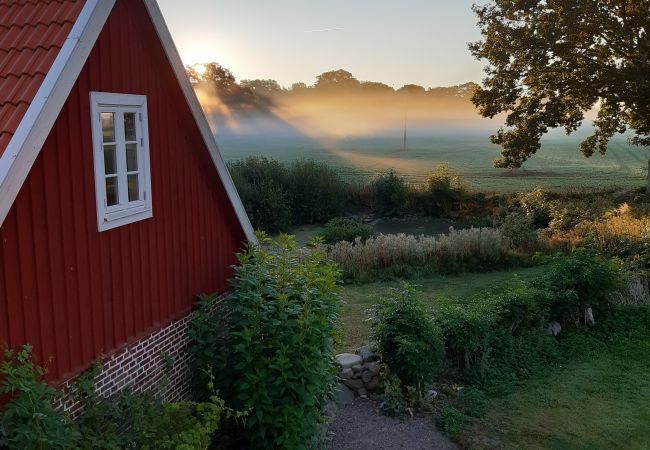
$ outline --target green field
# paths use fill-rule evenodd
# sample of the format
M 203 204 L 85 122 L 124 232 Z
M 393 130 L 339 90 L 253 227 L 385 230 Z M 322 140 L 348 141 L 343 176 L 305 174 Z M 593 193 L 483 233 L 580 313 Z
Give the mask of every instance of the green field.
M 278 135 L 270 133 L 263 137 L 247 135 L 216 135 L 225 160 L 236 160 L 252 155 L 262 155 L 274 158 L 282 162 L 288 162 L 301 158 L 310 158 L 325 162 L 339 168 L 345 176 L 361 175 L 370 176 L 393 168 L 413 182 L 422 181 L 436 164 L 448 163 L 453 170 L 460 174 L 471 188 L 489 191 L 516 191 L 542 186 L 552 189 L 567 188 L 638 187 L 644 184 L 648 155 L 648 150 L 628 145 L 622 136 L 613 140 L 607 154 L 586 158 L 579 152 L 579 142 L 584 135 L 567 137 L 556 133 L 544 139 L 542 150 L 527 162 L 522 170 L 495 169 L 491 163 L 499 154 L 498 148 L 488 142 L 489 131 L 470 130 L 466 132 L 458 131 L 422 133 L 409 137 L 406 151 L 402 147 L 401 133 L 373 137 L 317 140 L 294 134 Z

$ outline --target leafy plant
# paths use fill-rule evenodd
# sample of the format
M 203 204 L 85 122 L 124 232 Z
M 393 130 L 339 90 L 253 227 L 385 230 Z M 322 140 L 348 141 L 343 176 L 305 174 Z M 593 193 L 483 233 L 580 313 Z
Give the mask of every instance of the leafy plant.
M 363 242 L 373 234 L 373 229 L 371 225 L 364 224 L 352 219 L 339 217 L 331 220 L 323 227 L 323 235 L 325 242 L 332 244 L 342 241 L 354 242 L 356 238 L 360 238 L 361 242 Z
M 381 301 L 377 308 L 375 320 L 373 324 L 373 336 L 377 343 L 379 352 L 391 373 L 395 374 L 403 385 L 415 387 L 420 397 L 425 383 L 431 382 L 434 374 L 442 366 L 444 349 L 440 330 L 433 320 L 431 314 L 417 296 L 413 287 L 406 282 L 401 289 L 391 289 L 390 294 Z
M 449 406 L 444 408 L 443 408 L 437 421 L 438 428 L 444 433 L 448 435 L 454 435 L 461 431 L 463 425 L 465 421 L 465 415 L 459 410 L 454 407 Z
M 550 314 L 552 319 L 571 325 L 585 324 L 585 311 L 590 308 L 596 313 L 605 313 L 612 308 L 612 295 L 622 287 L 623 277 L 622 265 L 620 260 L 603 258 L 596 253 L 587 249 L 577 249 L 571 255 L 557 257 L 545 275 L 536 285 L 550 291 L 553 300 L 550 306 Z
M 325 163 L 308 160 L 301 160 L 292 163 L 288 168 L 288 183 L 287 190 L 291 196 L 292 222 L 298 224 L 312 223 L 324 221 L 343 213 L 346 204 L 347 186 L 336 171 Z
M 528 216 L 517 212 L 513 212 L 506 215 L 501 222 L 499 230 L 500 229 L 503 235 L 509 239 L 513 248 L 528 248 L 532 246 L 537 239 L 537 232 L 533 225 L 533 220 Z
M 30 345 L 25 345 L 20 350 L 14 351 L 10 349 L 5 350 L 0 372 L 0 395 L 7 395 L 10 399 L 8 403 L 4 405 L 0 419 L 0 446 L 6 446 L 11 449 L 72 449 L 77 448 L 80 436 L 66 415 L 61 411 L 53 407 L 58 392 L 44 381 L 45 369 L 32 361 Z
M 223 384 L 219 386 L 227 402 L 239 410 L 251 412 L 242 421 L 239 437 L 254 448 L 302 448 L 317 437 L 325 420 L 322 413 L 324 403 L 331 394 L 335 381 L 336 368 L 333 358 L 338 328 L 339 305 L 337 291 L 338 271 L 336 265 L 329 262 L 319 240 L 312 241 L 307 249 L 300 249 L 292 237 L 284 235 L 275 243 L 260 233 L 259 244 L 250 244 L 246 251 L 238 255 L 240 263 L 231 282 L 233 290 L 226 303 L 229 313 L 227 330 L 216 344 L 210 339 L 192 343 L 193 353 L 213 354 L 217 352 L 225 352 L 225 365 L 215 365 L 215 371 L 224 371 Z
M 409 188 L 404 179 L 397 174 L 395 170 L 391 169 L 390 171 L 377 177 L 373 182 L 373 186 L 378 209 L 387 212 L 395 212 L 404 207 L 406 203 Z

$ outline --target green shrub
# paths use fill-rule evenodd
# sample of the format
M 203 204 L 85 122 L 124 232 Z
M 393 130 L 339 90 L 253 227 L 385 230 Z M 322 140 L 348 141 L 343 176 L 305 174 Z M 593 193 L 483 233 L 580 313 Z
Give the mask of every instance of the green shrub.
M 484 416 L 488 403 L 487 395 L 482 391 L 473 387 L 468 387 L 462 391 L 461 400 L 463 412 L 468 416 L 476 418 L 480 418 Z
M 460 432 L 465 421 L 465 415 L 460 411 L 453 407 L 450 406 L 443 408 L 437 420 L 437 426 L 442 432 L 448 435 L 454 435 Z
M 209 384 L 207 389 L 211 392 L 208 400 L 200 403 L 194 402 L 163 403 L 155 398 L 154 394 L 135 394 L 127 389 L 114 398 L 106 399 L 97 397 L 94 387 L 94 379 L 101 369 L 101 364 L 81 375 L 75 385 L 75 393 L 82 406 L 81 414 L 74 423 L 60 410 L 54 408 L 55 401 L 61 394 L 43 381 L 44 369 L 32 362 L 29 346 L 25 346 L 19 351 L 6 351 L 0 371 L 0 394 L 7 394 L 9 399 L 0 416 L 0 447 L 11 449 L 120 449 L 125 448 L 194 450 L 206 449 L 214 442 L 214 434 L 220 427 L 222 418 L 232 414 Z
M 417 296 L 413 287 L 406 282 L 401 289 L 390 289 L 390 295 L 382 299 L 377 308 L 375 320 L 372 326 L 374 339 L 376 340 L 379 352 L 391 373 L 397 376 L 403 385 L 416 387 L 418 393 L 421 397 L 424 384 L 432 381 L 434 373 L 439 370 L 444 360 L 443 356 L 444 352 L 440 330 L 433 320 L 431 312 L 427 310 L 422 302 Z
M 503 218 L 499 227 L 503 235 L 509 239 L 513 248 L 528 248 L 532 247 L 538 237 L 537 232 L 534 227 L 532 219 L 526 215 L 516 212 L 508 214 Z
M 287 168 L 276 161 L 261 157 L 252 156 L 242 160 L 230 163 L 228 167 L 243 204 L 254 228 L 271 232 L 286 231 L 291 222 L 291 198 L 287 188 L 289 176 Z
M 551 212 L 553 208 L 552 203 L 548 200 L 546 192 L 540 186 L 532 191 L 518 195 L 518 201 L 522 211 L 529 220 L 534 228 L 546 228 L 552 220 Z
M 260 244 L 250 244 L 246 252 L 238 255 L 240 265 L 235 268 L 235 274 L 231 281 L 232 295 L 227 298 L 227 332 L 215 331 L 221 339 L 192 343 L 192 353 L 214 354 L 215 350 L 225 353 L 225 365 L 213 365 L 215 371 L 223 371 L 224 375 L 220 391 L 228 403 L 240 411 L 250 411 L 237 434 L 248 445 L 254 448 L 302 448 L 317 436 L 324 422 L 323 407 L 335 383 L 336 367 L 333 358 L 338 327 L 339 308 L 337 283 L 339 274 L 335 264 L 329 262 L 318 241 L 312 242 L 308 249 L 300 249 L 292 237 L 283 235 L 277 243 L 260 234 Z
M 201 402 L 188 402 L 162 403 L 149 393 L 135 394 L 128 389 L 120 393 L 116 398 L 108 399 L 97 398 L 92 390 L 86 390 L 83 397 L 83 411 L 77 420 L 80 436 L 79 448 L 88 449 L 118 449 L 126 448 L 149 449 L 207 449 L 216 440 L 214 434 L 221 426 L 222 419 L 233 414 L 213 390 L 207 401 Z M 211 391 L 212 385 L 207 386 Z
M 311 160 L 302 160 L 292 163 L 288 168 L 288 182 L 287 189 L 291 197 L 292 222 L 298 224 L 321 222 L 332 218 L 343 213 L 346 205 L 346 185 L 335 170 L 324 163 Z
M 380 211 L 393 213 L 403 208 L 406 204 L 409 188 L 404 179 L 397 174 L 395 170 L 391 169 L 390 171 L 377 177 L 372 183 L 377 207 Z
M 592 251 L 585 249 L 577 249 L 571 255 L 557 257 L 537 285 L 550 291 L 552 299 L 549 312 L 552 320 L 556 320 L 566 325 L 579 325 L 585 323 L 585 313 L 588 308 L 592 308 L 594 315 L 605 314 L 611 310 L 613 294 L 621 289 L 623 281 L 623 272 L 620 260 L 605 258 Z
M 373 229 L 371 225 L 364 224 L 352 219 L 339 217 L 331 220 L 323 228 L 323 236 L 326 243 L 334 244 L 341 241 L 353 242 L 357 237 L 361 239 L 361 242 L 365 242 L 365 240 L 373 235 Z
M 437 166 L 433 172 L 429 174 L 426 180 L 426 191 L 430 196 L 434 211 L 441 213 L 448 214 L 453 209 L 458 207 L 465 197 L 465 190 L 458 175 L 452 173 L 447 164 L 442 164 Z
M 64 413 L 52 407 L 59 393 L 44 381 L 45 370 L 41 367 L 34 364 L 31 358 L 31 346 L 25 345 L 19 351 L 5 350 L 0 372 L 0 395 L 7 395 L 10 400 L 1 410 L 0 423 L 0 447 L 5 446 L 10 449 L 72 449 L 77 448 L 80 436 L 74 428 L 72 423 Z
M 544 366 L 557 358 L 557 348 L 555 340 L 545 334 L 543 328 L 548 312 L 550 297 L 549 291 L 531 285 L 515 278 L 511 282 L 463 302 L 445 299 L 439 299 L 435 317 L 443 331 L 449 364 L 460 372 L 467 382 L 491 391 L 504 388 L 528 378 L 533 373 L 540 371 Z

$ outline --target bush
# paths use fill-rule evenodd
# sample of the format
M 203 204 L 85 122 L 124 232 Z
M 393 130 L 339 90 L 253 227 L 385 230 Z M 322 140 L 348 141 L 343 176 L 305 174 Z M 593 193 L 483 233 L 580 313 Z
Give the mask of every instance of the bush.
M 416 296 L 414 288 L 407 283 L 400 289 L 391 289 L 390 295 L 383 299 L 377 307 L 376 316 L 373 325 L 373 336 L 377 343 L 379 352 L 391 373 L 395 374 L 404 386 L 415 386 L 420 397 L 424 383 L 430 383 L 435 372 L 441 367 L 443 359 L 443 348 L 440 330 L 433 320 L 431 312 L 427 311 L 420 299 Z
M 390 171 L 377 177 L 372 183 L 377 204 L 377 208 L 383 212 L 395 212 L 403 208 L 406 204 L 409 188 L 404 179 L 397 174 L 392 168 Z
M 283 235 L 277 243 L 261 235 L 259 244 L 250 244 L 246 252 L 238 255 L 240 265 L 236 267 L 231 283 L 233 290 L 226 303 L 229 313 L 226 333 L 216 329 L 217 338 L 192 343 L 192 353 L 208 355 L 223 352 L 225 365 L 215 360 L 213 367 L 224 374 L 220 391 L 228 403 L 242 411 L 250 411 L 237 435 L 253 448 L 302 448 L 317 435 L 324 420 L 323 407 L 335 383 L 336 368 L 333 357 L 338 327 L 339 305 L 337 291 L 338 272 L 336 266 L 328 261 L 318 242 L 312 242 L 308 249 L 299 249 L 293 238 Z
M 546 228 L 551 221 L 552 204 L 548 199 L 545 191 L 540 187 L 539 187 L 530 192 L 523 193 L 518 196 L 518 201 L 522 211 L 526 217 L 530 220 L 531 224 L 534 228 Z
M 289 173 L 287 190 L 291 197 L 292 223 L 301 224 L 325 221 L 343 213 L 346 205 L 346 185 L 335 170 L 324 163 L 307 160 L 293 162 L 288 168 Z
M 106 449 L 127 448 L 150 449 L 207 449 L 211 444 L 224 416 L 232 414 L 209 384 L 211 394 L 208 401 L 200 403 L 192 402 L 163 403 L 155 399 L 154 394 L 134 394 L 127 389 L 116 398 L 106 399 L 96 397 L 93 380 L 101 368 L 100 364 L 79 377 L 75 387 L 77 396 L 83 407 L 76 422 L 71 421 L 61 410 L 54 408 L 55 401 L 61 394 L 42 380 L 44 369 L 32 362 L 29 346 L 24 346 L 19 352 L 6 351 L 0 374 L 0 394 L 9 394 L 9 399 L 0 416 L 0 447 L 11 449 Z
M 262 157 L 252 156 L 242 160 L 229 163 L 228 167 L 243 204 L 254 228 L 273 232 L 286 230 L 291 222 L 291 200 L 286 188 L 288 184 L 289 175 L 286 167 L 276 161 Z
M 613 294 L 622 288 L 623 278 L 622 263 L 618 260 L 605 258 L 591 251 L 584 249 L 578 249 L 570 255 L 557 257 L 554 261 L 542 279 L 538 281 L 537 285 L 551 293 L 550 318 L 566 325 L 578 325 L 586 323 L 585 313 L 588 308 L 592 308 L 594 314 L 605 314 L 611 310 L 612 306 Z
M 0 395 L 7 395 L 10 400 L 4 407 L 0 419 L 0 447 L 5 446 L 11 449 L 72 449 L 77 448 L 80 436 L 74 428 L 72 423 L 63 412 L 53 407 L 58 394 L 56 390 L 47 384 L 44 380 L 45 370 L 41 367 L 34 364 L 30 357 L 31 347 L 27 345 L 18 351 L 6 349 L 0 370 Z
M 350 218 L 335 218 L 328 222 L 323 229 L 323 236 L 326 243 L 333 244 L 342 241 L 352 242 L 358 237 L 363 242 L 373 235 L 373 229 L 371 225 L 363 224 Z
M 481 271 L 507 267 L 511 260 L 510 242 L 498 229 L 485 228 L 482 229 L 451 230 L 448 235 L 430 236 L 418 236 L 400 234 L 394 235 L 380 235 L 368 238 L 364 243 L 358 239 L 354 242 L 339 242 L 330 249 L 330 257 L 341 266 L 347 277 L 360 280 L 373 278 L 379 273 L 388 271 L 396 275 L 405 276 L 413 275 L 419 268 L 439 273 L 456 273 L 464 271 Z
M 457 409 L 451 406 L 443 408 L 437 421 L 437 425 L 440 430 L 444 433 L 448 435 L 454 435 L 460 432 L 465 421 L 465 416 L 462 412 Z
M 513 248 L 531 248 L 537 240 L 537 232 L 533 226 L 533 222 L 531 218 L 521 213 L 514 212 L 506 215 L 501 222 L 500 229 L 503 235 L 509 239 Z
M 457 207 L 463 200 L 465 196 L 465 190 L 461 183 L 459 176 L 451 173 L 447 164 L 441 164 L 427 177 L 426 184 L 426 191 L 430 196 L 434 212 L 448 214 L 452 209 Z
M 348 187 L 334 169 L 323 163 L 307 160 L 298 161 L 286 166 L 275 160 L 262 157 L 253 156 L 229 164 L 229 169 L 245 208 L 254 227 L 269 232 L 286 231 L 291 224 L 304 224 L 327 220 L 342 213 L 346 205 Z

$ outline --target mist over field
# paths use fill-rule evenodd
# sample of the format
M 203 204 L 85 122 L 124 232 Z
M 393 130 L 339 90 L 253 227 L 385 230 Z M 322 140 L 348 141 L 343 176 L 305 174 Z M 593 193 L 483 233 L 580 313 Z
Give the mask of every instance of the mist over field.
M 282 89 L 272 80 L 243 80 L 239 83 L 229 79 L 221 83 L 196 83 L 195 88 L 211 124 L 224 158 L 231 161 L 254 155 L 271 157 L 283 162 L 306 158 L 324 161 L 336 167 L 346 176 L 373 176 L 393 168 L 412 182 L 420 182 L 439 164 L 445 163 L 462 177 L 471 188 L 492 190 L 515 190 L 541 185 L 551 188 L 619 186 L 637 186 L 643 182 L 646 156 L 641 149 L 628 145 L 624 136 L 614 137 L 606 154 L 585 158 L 579 151 L 579 142 L 588 135 L 593 114 L 588 115 L 582 128 L 570 136 L 566 136 L 563 130 L 553 130 L 543 138 L 542 149 L 519 169 L 495 169 L 492 161 L 499 156 L 499 148 L 490 143 L 489 136 L 503 124 L 503 118 L 485 119 L 480 116 L 470 99 L 477 85 L 472 82 L 455 86 L 427 88 L 409 84 L 397 90 L 379 82 L 359 82 L 345 71 L 334 71 L 332 79 L 324 81 L 319 79 L 313 87 L 297 84 L 288 89 Z

